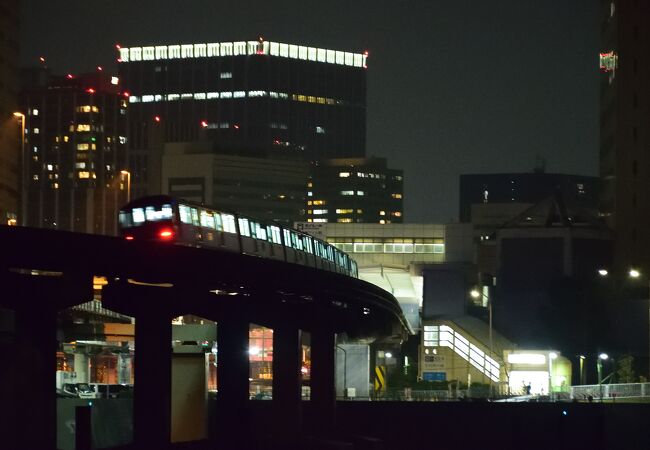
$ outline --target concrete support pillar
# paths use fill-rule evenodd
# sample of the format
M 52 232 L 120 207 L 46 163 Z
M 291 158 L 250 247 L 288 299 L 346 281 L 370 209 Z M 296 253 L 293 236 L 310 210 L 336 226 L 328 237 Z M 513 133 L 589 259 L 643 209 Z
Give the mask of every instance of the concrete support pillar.
M 301 331 L 295 327 L 282 325 L 274 328 L 273 341 L 273 406 L 276 422 L 274 428 L 280 436 L 293 436 L 300 432 L 302 427 L 301 371 L 302 364 Z
M 247 435 L 249 428 L 249 377 L 250 373 L 248 348 L 249 344 L 249 322 L 241 317 L 225 317 L 217 323 L 217 380 L 218 384 L 217 405 L 217 415 L 219 428 L 216 433 L 219 444 L 228 449 L 241 447 Z
M 56 448 L 56 355 L 57 349 L 56 326 L 56 311 L 49 311 L 45 308 L 36 311 L 30 307 L 15 311 L 15 349 L 5 356 L 14 360 L 9 364 L 15 388 L 22 386 L 29 390 L 23 393 L 17 388 L 14 396 L 15 404 L 3 406 L 12 410 L 15 418 L 14 429 L 6 437 L 15 439 L 15 447 L 10 444 L 8 448 L 25 449 L 45 449 Z M 30 297 L 24 300 L 37 300 Z M 45 301 L 48 299 L 37 299 Z
M 156 316 L 153 312 L 149 314 L 141 314 L 136 317 L 135 332 L 135 351 L 134 418 L 134 441 L 137 448 L 164 448 L 170 444 L 171 426 L 171 320 L 164 316 Z
M 74 371 L 76 374 L 75 382 L 80 383 L 86 383 L 90 382 L 89 375 L 89 360 L 88 356 L 85 352 L 85 349 L 80 349 L 80 351 L 74 353 Z
M 118 372 L 117 370 L 119 384 L 131 384 L 132 363 L 132 359 L 130 354 L 124 353 L 119 353 L 118 356 Z
M 314 329 L 311 335 L 311 353 L 312 361 L 311 384 L 311 400 L 313 412 L 313 418 L 312 431 L 317 432 L 327 433 L 334 430 L 335 424 L 336 395 L 335 386 L 335 356 L 336 336 L 333 331 L 325 329 Z

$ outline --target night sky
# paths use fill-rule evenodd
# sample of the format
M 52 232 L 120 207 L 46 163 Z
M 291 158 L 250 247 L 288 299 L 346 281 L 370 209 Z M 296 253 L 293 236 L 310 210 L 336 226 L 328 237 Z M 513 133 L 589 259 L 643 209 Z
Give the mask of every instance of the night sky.
M 42 54 L 50 67 L 58 73 L 88 71 L 99 65 L 110 67 L 115 58 L 115 42 L 125 46 L 249 40 L 262 36 L 269 40 L 359 52 L 369 50 L 367 154 L 389 158 L 389 166 L 405 169 L 405 212 L 407 222 L 456 222 L 458 214 L 458 178 L 459 174 L 531 171 L 538 154 L 547 160 L 547 171 L 596 175 L 598 164 L 598 5 L 596 0 L 420 0 L 330 0 L 324 1 L 284 0 L 261 1 L 175 0 L 23 0 L 23 65 L 34 65 Z

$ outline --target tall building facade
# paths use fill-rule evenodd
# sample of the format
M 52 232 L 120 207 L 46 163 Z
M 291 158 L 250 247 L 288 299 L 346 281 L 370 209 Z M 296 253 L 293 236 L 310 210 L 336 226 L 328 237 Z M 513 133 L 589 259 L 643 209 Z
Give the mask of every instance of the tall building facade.
M 128 170 L 127 131 L 128 98 L 121 92 L 118 78 L 100 72 L 79 76 L 49 76 L 40 70 L 25 71 L 24 79 L 32 81 L 24 89 L 21 101 L 25 118 L 25 194 L 26 224 L 30 226 L 99 234 L 116 234 L 117 211 L 128 200 L 130 179 Z
M 372 158 L 344 158 L 324 160 L 312 162 L 310 170 L 310 179 L 307 185 L 306 221 L 316 223 L 374 223 L 383 224 L 404 222 L 403 197 L 403 170 L 388 168 L 385 158 Z
M 169 143 L 164 145 L 161 182 L 163 194 L 216 206 L 225 211 L 231 211 L 268 221 L 274 220 L 288 226 L 304 216 L 306 186 L 309 166 L 307 162 L 299 160 L 256 157 L 211 153 L 211 143 Z
M 15 1 L 0 3 L 0 224 L 17 224 L 19 197 L 19 155 L 22 118 L 12 115 L 17 111 L 18 89 L 18 71 L 19 49 L 18 39 L 19 31 L 19 19 L 20 1 Z
M 600 173 L 603 184 L 601 200 L 601 212 L 615 232 L 615 263 L 621 271 L 634 267 L 643 268 L 646 274 L 650 269 L 650 62 L 650 2 L 634 0 L 602 0 L 600 69 L 602 73 L 600 91 Z
M 160 188 L 147 179 L 162 148 L 157 143 L 204 141 L 212 143 L 214 153 L 253 157 L 310 160 L 341 157 L 363 157 L 365 153 L 366 111 L 366 54 L 337 51 L 261 40 L 255 41 L 209 43 L 119 48 L 119 67 L 120 77 L 129 93 L 131 106 L 130 131 L 135 171 L 134 188 L 137 194 L 152 193 Z M 161 129 L 157 139 L 151 137 L 154 125 Z

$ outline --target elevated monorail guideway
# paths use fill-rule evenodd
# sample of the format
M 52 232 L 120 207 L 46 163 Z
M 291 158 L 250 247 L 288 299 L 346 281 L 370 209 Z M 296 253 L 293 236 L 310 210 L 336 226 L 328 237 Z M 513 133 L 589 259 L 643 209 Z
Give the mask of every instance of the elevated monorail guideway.
M 21 380 L 32 387 L 30 397 L 15 400 L 15 439 L 26 448 L 55 448 L 56 399 L 49 374 L 55 353 L 57 311 L 93 299 L 93 276 L 105 276 L 109 283 L 102 289 L 102 302 L 106 308 L 136 317 L 135 339 L 139 354 L 135 367 L 134 424 L 134 445 L 160 447 L 169 444 L 171 408 L 171 317 L 192 313 L 218 322 L 217 337 L 219 344 L 219 408 L 228 414 L 218 420 L 221 434 L 237 439 L 245 434 L 248 398 L 248 327 L 251 322 L 275 329 L 277 376 L 273 378 L 275 416 L 283 418 L 277 425 L 292 430 L 301 423 L 299 337 L 301 329 L 312 333 L 312 422 L 322 429 L 335 422 L 334 359 L 335 333 L 345 332 L 352 336 L 387 335 L 409 329 L 396 298 L 382 289 L 356 278 L 356 264 L 347 255 L 322 242 L 289 229 L 243 217 L 179 203 L 163 203 L 152 210 L 143 205 L 144 229 L 128 225 L 142 219 L 135 203 L 123 211 L 123 238 L 20 227 L 0 226 L 0 306 L 15 310 L 15 334 L 21 351 L 7 352 L 15 367 L 21 367 Z M 43 433 L 32 433 L 31 423 L 40 423 Z M 236 233 L 226 231 L 225 223 L 234 223 Z

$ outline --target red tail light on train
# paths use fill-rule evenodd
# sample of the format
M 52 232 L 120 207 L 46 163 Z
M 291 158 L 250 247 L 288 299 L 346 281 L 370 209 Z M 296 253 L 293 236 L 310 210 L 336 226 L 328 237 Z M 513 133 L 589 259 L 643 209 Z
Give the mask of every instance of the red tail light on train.
M 172 230 L 170 229 L 164 229 L 159 232 L 159 237 L 163 240 L 169 240 L 173 238 L 174 234 Z

